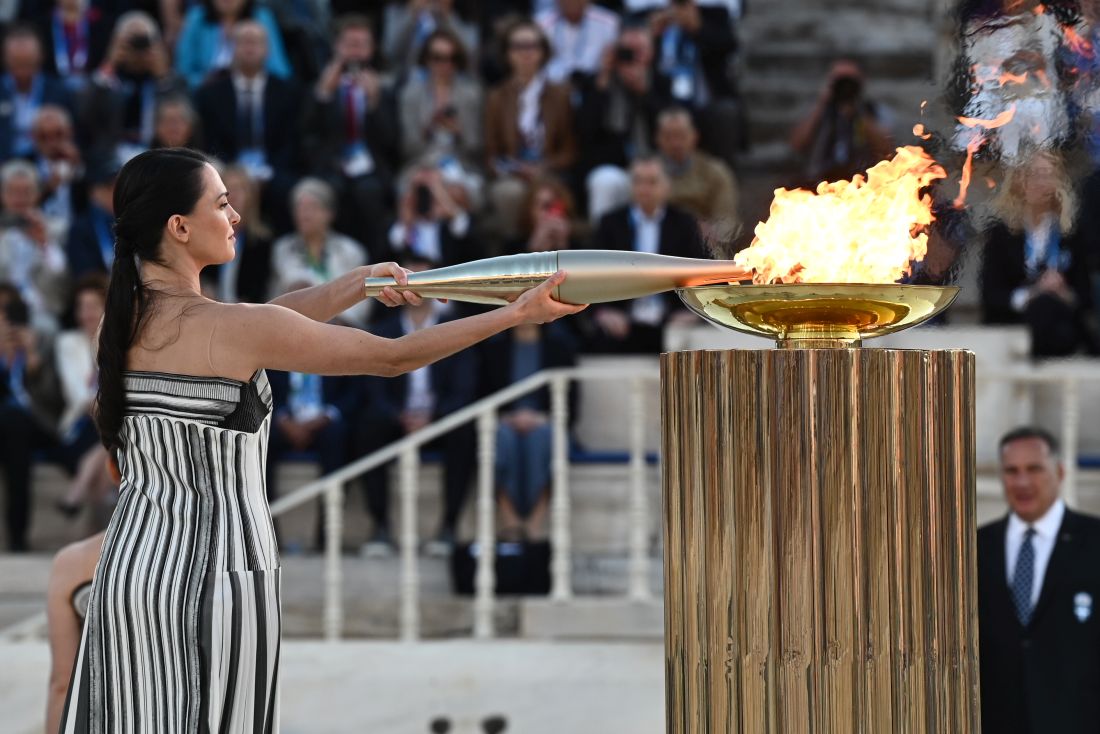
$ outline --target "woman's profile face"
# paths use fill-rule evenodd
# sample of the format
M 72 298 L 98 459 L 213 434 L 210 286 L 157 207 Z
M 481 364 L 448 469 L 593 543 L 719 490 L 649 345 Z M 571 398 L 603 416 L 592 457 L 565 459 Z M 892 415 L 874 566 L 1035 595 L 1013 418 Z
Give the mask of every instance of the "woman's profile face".
M 229 262 L 234 258 L 235 252 L 234 246 L 235 242 L 234 225 L 239 222 L 240 218 L 236 211 L 228 202 L 228 192 L 219 174 L 210 164 L 205 164 L 203 173 L 204 183 L 202 193 L 192 212 L 186 218 L 190 233 L 186 246 L 190 256 L 201 266 Z
M 238 172 L 229 172 L 224 177 L 224 182 L 226 186 L 226 190 L 230 192 L 229 198 L 234 209 L 238 212 L 249 212 L 251 189 L 251 182 L 242 174 Z

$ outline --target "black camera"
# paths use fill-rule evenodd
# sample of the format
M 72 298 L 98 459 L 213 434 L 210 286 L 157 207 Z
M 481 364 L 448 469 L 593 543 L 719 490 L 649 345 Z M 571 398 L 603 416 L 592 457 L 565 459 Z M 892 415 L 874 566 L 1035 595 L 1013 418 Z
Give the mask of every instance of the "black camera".
M 29 309 L 26 303 L 20 298 L 16 298 L 9 302 L 4 310 L 5 318 L 9 325 L 16 327 L 28 326 L 30 319 Z
M 635 50 L 629 47 L 620 45 L 615 48 L 615 61 L 622 63 L 633 63 L 636 57 Z
M 433 195 L 429 187 L 423 184 L 418 184 L 414 193 L 415 199 L 415 211 L 418 216 L 425 217 L 429 215 L 431 211 L 433 202 Z
M 444 118 L 450 119 L 457 116 L 457 108 L 453 105 L 447 105 L 439 110 L 439 115 Z
M 833 101 L 838 104 L 846 104 L 854 102 L 862 95 L 862 82 L 857 76 L 841 76 L 833 82 L 831 94 Z
M 128 38 L 128 46 L 135 51 L 144 51 L 149 50 L 152 46 L 152 38 L 146 34 L 134 34 Z

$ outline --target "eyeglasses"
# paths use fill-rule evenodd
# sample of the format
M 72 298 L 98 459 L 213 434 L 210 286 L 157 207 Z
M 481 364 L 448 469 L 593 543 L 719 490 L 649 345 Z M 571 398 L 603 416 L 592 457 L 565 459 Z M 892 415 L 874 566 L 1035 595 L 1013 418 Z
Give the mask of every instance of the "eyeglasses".
M 514 41 L 509 43 L 509 49 L 512 50 L 526 51 L 533 50 L 541 50 L 542 44 L 538 41 Z
M 456 55 L 452 53 L 433 52 L 429 54 L 428 59 L 430 62 L 437 63 L 453 63 L 456 59 Z

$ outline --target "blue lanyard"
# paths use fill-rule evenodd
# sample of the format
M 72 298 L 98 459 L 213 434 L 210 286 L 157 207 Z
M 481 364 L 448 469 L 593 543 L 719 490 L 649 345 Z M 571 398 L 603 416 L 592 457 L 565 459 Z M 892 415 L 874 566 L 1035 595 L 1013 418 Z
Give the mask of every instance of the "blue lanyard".
M 108 270 L 112 268 L 114 256 L 114 238 L 109 215 L 97 207 L 93 207 L 90 211 L 93 226 L 103 261 Z

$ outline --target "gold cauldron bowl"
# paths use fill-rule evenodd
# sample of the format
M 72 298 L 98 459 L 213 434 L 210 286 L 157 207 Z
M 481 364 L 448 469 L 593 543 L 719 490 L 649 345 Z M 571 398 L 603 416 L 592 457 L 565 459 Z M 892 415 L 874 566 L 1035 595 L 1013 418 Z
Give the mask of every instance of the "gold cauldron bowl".
M 722 327 L 750 334 L 774 339 L 779 348 L 844 348 L 860 346 L 863 339 L 890 334 L 926 321 L 947 308 L 958 294 L 960 288 L 953 286 L 890 284 L 836 284 L 796 283 L 798 284 L 696 286 L 677 289 L 678 295 L 689 308 L 703 318 Z

